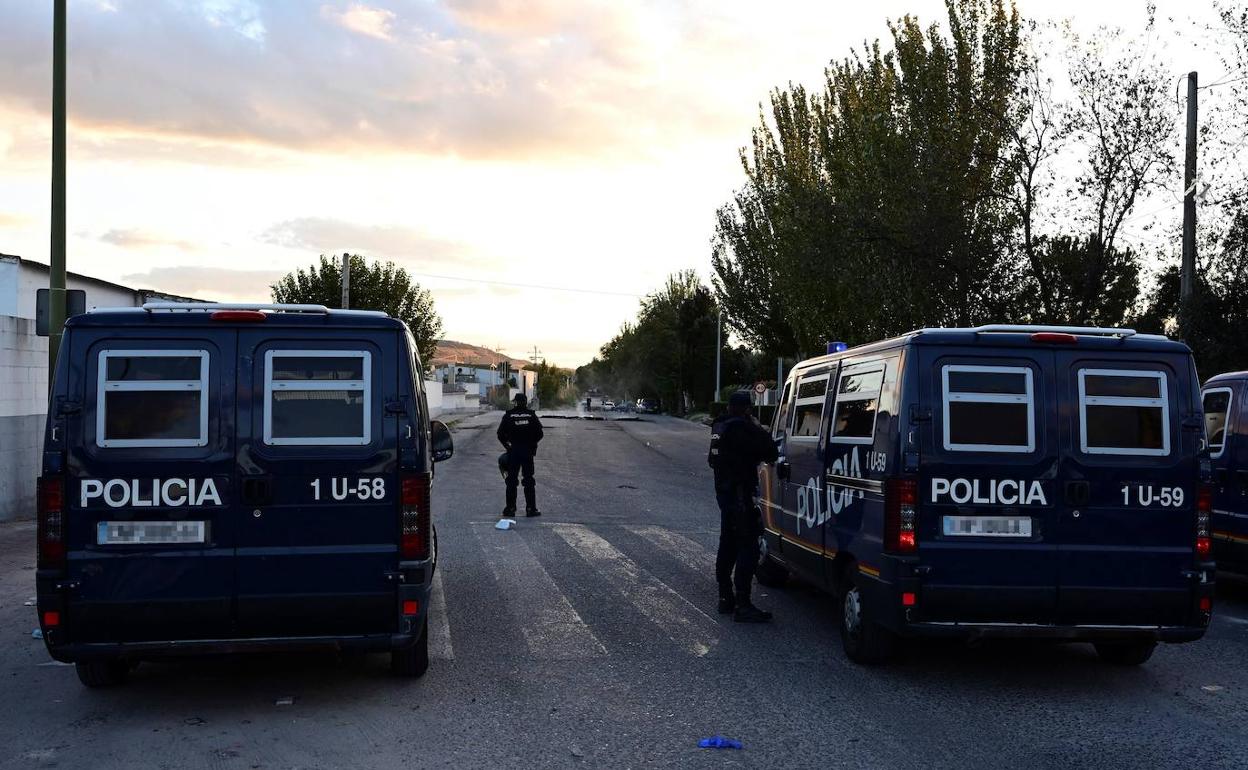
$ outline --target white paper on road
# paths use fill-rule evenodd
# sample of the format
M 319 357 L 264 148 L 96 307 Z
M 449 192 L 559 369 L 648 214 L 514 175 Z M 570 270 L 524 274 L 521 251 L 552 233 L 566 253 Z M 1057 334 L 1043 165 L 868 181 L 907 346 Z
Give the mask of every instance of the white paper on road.
M 553 530 L 593 566 L 642 613 L 655 623 L 677 644 L 700 656 L 706 655 L 715 643 L 715 622 L 697 607 L 664 583 L 647 572 L 601 537 L 583 525 L 569 524 L 555 524 Z
M 484 550 L 500 591 L 505 592 L 509 605 L 517 609 L 516 617 L 532 657 L 547 659 L 576 659 L 606 654 L 606 649 L 588 627 L 550 576 L 522 537 L 495 538 L 482 535 L 483 527 L 474 525 L 472 529 Z

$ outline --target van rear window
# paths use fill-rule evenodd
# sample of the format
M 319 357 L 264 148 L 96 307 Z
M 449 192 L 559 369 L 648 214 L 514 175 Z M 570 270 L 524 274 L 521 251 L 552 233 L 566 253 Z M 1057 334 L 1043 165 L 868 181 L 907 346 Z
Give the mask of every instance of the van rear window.
M 96 412 L 96 444 L 101 447 L 193 447 L 207 445 L 209 354 L 203 350 L 103 350 L 99 355 Z
M 274 445 L 365 445 L 371 442 L 371 355 L 366 351 L 302 351 L 267 351 L 266 356 L 264 431 L 266 444 Z
M 1027 453 L 1035 450 L 1034 388 L 1031 368 L 1024 367 L 961 365 L 947 365 L 942 368 L 943 394 L 944 449 L 953 451 L 1010 452 Z
M 1081 450 L 1089 454 L 1149 455 L 1169 455 L 1170 425 L 1165 373 L 1158 371 L 1079 369 L 1079 381 Z
M 1206 434 L 1209 444 L 1211 456 L 1215 458 L 1220 457 L 1224 451 L 1227 435 L 1227 430 L 1232 400 L 1232 390 L 1228 388 L 1214 388 L 1205 391 L 1203 395 L 1203 408 Z

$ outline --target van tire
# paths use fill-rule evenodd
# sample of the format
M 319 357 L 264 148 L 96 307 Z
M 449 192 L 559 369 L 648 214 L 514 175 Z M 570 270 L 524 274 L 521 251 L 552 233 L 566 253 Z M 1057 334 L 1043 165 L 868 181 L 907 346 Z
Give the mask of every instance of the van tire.
M 408 678 L 420 678 L 427 670 L 429 665 L 428 642 L 428 626 L 427 618 L 422 627 L 419 638 L 411 644 L 395 649 L 391 653 L 391 670 L 397 676 Z
M 1145 642 L 1115 643 L 1095 643 L 1094 646 L 1101 661 L 1108 664 L 1122 666 L 1139 666 L 1150 659 L 1157 645 L 1156 641 L 1147 641 Z
M 871 613 L 868 609 L 856 577 L 849 575 L 844 582 L 844 588 L 840 594 L 840 632 L 844 650 L 849 660 L 862 665 L 878 665 L 886 662 L 892 657 L 896 647 L 896 638 L 894 634 L 870 618 Z
M 760 562 L 756 571 L 756 579 L 759 584 L 767 587 L 780 589 L 785 587 L 790 577 L 790 571 L 771 555 L 767 554 Z
M 82 684 L 89 688 L 102 688 L 118 686 L 124 683 L 131 669 L 131 665 L 124 661 L 115 659 L 81 661 L 75 664 L 76 673 Z

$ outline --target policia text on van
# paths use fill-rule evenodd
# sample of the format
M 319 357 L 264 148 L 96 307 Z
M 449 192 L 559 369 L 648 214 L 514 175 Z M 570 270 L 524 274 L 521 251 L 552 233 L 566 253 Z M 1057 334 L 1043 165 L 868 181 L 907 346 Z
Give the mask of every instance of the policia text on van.
M 839 596 L 845 650 L 855 661 L 872 662 L 886 658 L 897 636 L 1016 636 L 1092 642 L 1103 659 L 1121 663 L 1143 663 L 1158 643 L 1198 640 L 1210 622 L 1214 572 L 1210 557 L 1210 491 L 1198 381 L 1189 348 L 1179 342 L 1127 330 L 990 326 L 969 329 L 930 329 L 802 362 L 790 374 L 771 430 L 782 455 L 774 470 L 762 470 L 766 555 L 758 576 L 762 582 L 781 583 L 791 569 Z
M 350 648 L 390 652 L 396 673 L 419 676 L 427 667 L 427 600 L 437 554 L 429 500 L 434 461 L 452 456 L 447 427 L 428 419 L 416 343 L 403 323 L 377 312 L 330 311 L 320 306 L 148 305 L 141 309 L 92 312 L 69 319 L 54 376 L 39 491 L 37 601 L 45 642 L 55 660 L 76 662 L 81 680 L 91 686 L 117 683 L 138 660 L 163 655 L 301 647 Z

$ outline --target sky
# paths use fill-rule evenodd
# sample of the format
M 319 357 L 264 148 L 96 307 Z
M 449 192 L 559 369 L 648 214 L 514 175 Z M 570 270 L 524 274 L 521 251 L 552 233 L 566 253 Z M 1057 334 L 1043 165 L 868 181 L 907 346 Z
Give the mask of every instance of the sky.
M 826 64 L 887 33 L 886 20 L 910 13 L 929 23 L 944 19 L 943 0 L 878 0 L 872 3 L 782 0 L 629 0 L 69 0 L 68 269 L 132 286 L 224 301 L 269 301 L 268 284 L 324 254 L 356 253 L 396 261 L 432 292 L 448 338 L 498 348 L 518 358 L 539 354 L 564 367 L 585 363 L 637 310 L 638 299 L 676 270 L 694 268 L 708 279 L 715 212 L 743 182 L 737 151 L 748 142 L 770 88 L 790 82 L 819 86 Z M 51 0 L 0 0 L 0 252 L 48 262 L 50 182 Z M 1018 1 L 1024 17 L 1069 20 L 1078 31 L 1110 23 L 1138 30 L 1144 23 L 1144 2 Z M 1179 26 L 1216 20 L 1210 1 L 1159 2 L 1158 15 Z M 1176 74 L 1198 68 L 1215 76 L 1223 70 L 1215 55 L 1186 43 L 1168 51 Z

